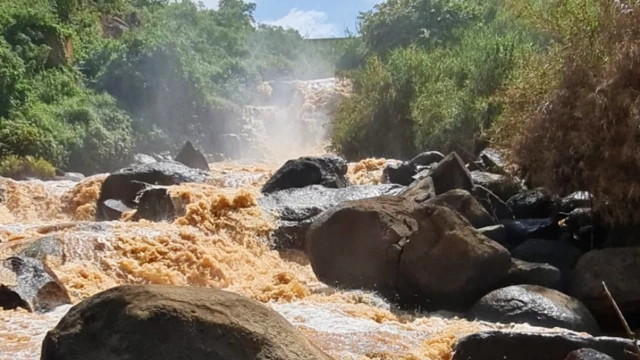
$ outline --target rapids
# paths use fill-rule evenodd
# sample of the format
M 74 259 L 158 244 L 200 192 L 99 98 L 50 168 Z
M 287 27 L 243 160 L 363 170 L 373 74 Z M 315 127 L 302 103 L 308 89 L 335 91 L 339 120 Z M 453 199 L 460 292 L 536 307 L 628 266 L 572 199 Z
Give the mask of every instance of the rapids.
M 271 154 L 272 161 L 246 163 L 226 162 L 211 164 L 213 179 L 208 183 L 172 187 L 172 196 L 186 204 L 186 214 L 171 223 L 131 222 L 126 213 L 120 221 L 94 223 L 95 205 L 105 175 L 94 175 L 78 183 L 67 181 L 14 181 L 0 177 L 0 260 L 45 236 L 54 236 L 61 244 L 61 256 L 48 256 L 43 260 L 60 278 L 76 303 L 96 293 L 120 284 L 163 284 L 220 288 L 235 292 L 266 304 L 280 313 L 322 349 L 337 359 L 449 359 L 456 338 L 482 330 L 501 329 L 508 331 L 557 331 L 521 325 L 495 324 L 465 321 L 454 314 L 434 313 L 415 313 L 400 311 L 372 292 L 338 290 L 324 285 L 317 280 L 304 254 L 295 251 L 279 252 L 269 249 L 267 239 L 277 220 L 257 205 L 260 187 L 282 163 L 282 150 Z M 0 359 L 39 360 L 41 342 L 48 330 L 54 327 L 71 306 L 67 305 L 45 314 L 37 314 L 24 311 L 0 311 Z M 348 175 L 353 184 L 377 183 L 386 160 L 368 159 L 350 165 Z M 298 148 L 286 152 L 287 159 L 301 155 Z M 308 87 L 326 92 L 326 87 L 310 83 Z

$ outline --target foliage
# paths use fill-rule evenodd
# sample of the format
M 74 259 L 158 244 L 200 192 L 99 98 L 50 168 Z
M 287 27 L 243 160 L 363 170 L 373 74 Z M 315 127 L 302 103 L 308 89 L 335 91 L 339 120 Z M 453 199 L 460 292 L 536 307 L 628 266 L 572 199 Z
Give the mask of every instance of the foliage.
M 545 186 L 562 194 L 578 190 L 589 191 L 594 197 L 594 205 L 603 219 L 611 224 L 638 223 L 637 207 L 640 202 L 640 191 L 637 180 L 640 175 L 640 128 L 640 30 L 637 25 L 640 20 L 640 5 L 623 6 L 603 0 L 573 0 L 564 4 L 563 11 L 571 4 L 569 12 L 561 17 L 554 13 L 558 8 L 551 8 L 550 14 L 530 18 L 539 26 L 546 26 L 556 42 L 553 51 L 541 57 L 536 65 L 523 67 L 522 83 L 513 85 L 516 89 L 526 87 L 543 90 L 528 97 L 524 94 L 519 95 L 525 102 L 539 106 L 519 107 L 512 102 L 508 103 L 510 110 L 503 121 L 503 129 L 510 129 L 506 132 L 514 135 L 505 137 L 513 151 L 513 159 L 532 184 Z M 545 78 L 535 77 L 547 69 L 553 69 L 558 79 L 543 87 L 538 83 Z M 522 114 L 527 121 L 515 131 L 511 130 L 514 114 Z M 586 13 L 577 9 L 590 9 Z
M 0 159 L 0 176 L 20 180 L 31 178 L 35 178 L 45 180 L 52 179 L 55 175 L 55 168 L 46 161 L 40 158 L 34 158 L 30 156 L 24 157 L 20 157 L 13 155 Z
M 341 103 L 332 130 L 332 148 L 350 158 L 357 159 L 366 156 L 381 156 L 407 159 L 424 150 L 455 151 L 464 158 L 474 157 L 475 143 L 500 113 L 502 103 L 494 97 L 509 79 L 518 55 L 532 51 L 536 40 L 518 24 L 498 11 L 498 3 L 486 3 L 483 8 L 470 2 L 418 1 L 390 0 L 378 6 L 376 11 L 364 16 L 363 35 L 369 54 L 381 52 L 380 42 L 374 44 L 369 39 L 371 26 L 378 28 L 375 33 L 396 42 L 387 44 L 380 55 L 370 55 L 363 68 L 347 75 L 352 79 L 354 87 L 353 95 Z M 403 38 L 394 32 L 397 26 L 406 26 L 406 19 L 416 8 L 425 13 L 437 13 L 445 11 L 448 21 L 434 22 L 428 26 L 438 25 L 432 30 L 439 40 L 418 38 Z M 418 28 L 427 23 L 413 23 L 414 29 L 408 33 L 416 33 Z M 390 22 L 384 26 L 379 26 L 380 18 Z
M 62 169 L 90 173 L 112 170 L 127 163 L 133 151 L 155 152 L 175 149 L 188 139 L 198 143 L 207 151 L 215 151 L 215 137 L 219 134 L 238 131 L 239 108 L 251 97 L 246 95 L 262 80 L 330 76 L 346 45 L 311 44 L 294 31 L 270 26 L 254 26 L 254 4 L 239 0 L 221 0 L 217 10 L 209 10 L 186 0 L 172 2 L 162 0 L 34 0 L 26 7 L 23 0 L 0 1 L 0 158 L 13 156 L 41 158 Z

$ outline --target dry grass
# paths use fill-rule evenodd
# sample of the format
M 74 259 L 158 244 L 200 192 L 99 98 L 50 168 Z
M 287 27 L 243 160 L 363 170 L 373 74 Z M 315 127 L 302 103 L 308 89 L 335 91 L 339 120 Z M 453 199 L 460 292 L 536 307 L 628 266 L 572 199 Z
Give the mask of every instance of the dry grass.
M 569 37 L 561 47 L 562 63 L 560 81 L 544 97 L 534 91 L 529 97 L 521 96 L 521 103 L 513 100 L 509 105 L 513 114 L 522 114 L 528 120 L 517 126 L 511 143 L 513 159 L 524 175 L 536 186 L 545 186 L 561 194 L 579 190 L 587 190 L 595 195 L 594 204 L 607 222 L 619 224 L 640 222 L 640 212 L 635 211 L 640 202 L 640 103 L 640 15 L 640 6 L 631 4 L 630 11 L 623 11 L 606 0 L 596 0 L 599 10 L 597 18 L 589 23 L 590 36 L 578 38 L 574 41 Z

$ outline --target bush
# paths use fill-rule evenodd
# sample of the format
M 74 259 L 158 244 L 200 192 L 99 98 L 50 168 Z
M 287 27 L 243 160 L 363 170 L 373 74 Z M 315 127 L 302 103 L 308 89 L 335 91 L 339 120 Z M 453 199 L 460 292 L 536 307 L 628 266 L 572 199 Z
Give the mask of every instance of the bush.
M 542 60 L 543 66 L 536 65 L 533 69 L 559 68 L 558 81 L 541 95 L 537 93 L 532 94 L 533 103 L 542 98 L 538 107 L 525 107 L 526 123 L 511 141 L 515 163 L 534 186 L 545 186 L 561 194 L 579 190 L 587 191 L 594 195 L 594 204 L 605 222 L 615 224 L 640 223 L 637 207 L 640 203 L 640 190 L 637 180 L 640 176 L 640 40 L 640 6 L 632 5 L 624 11 L 614 3 L 602 0 L 576 0 L 572 2 L 591 10 L 595 5 L 598 9 L 588 18 L 583 13 L 573 12 L 573 27 L 566 26 L 567 20 L 556 23 L 546 22 L 559 44 L 556 50 Z M 540 78 L 523 77 L 531 89 L 539 89 Z M 522 109 L 510 102 L 516 114 Z
M 28 178 L 35 178 L 43 180 L 48 180 L 54 178 L 55 174 L 55 168 L 48 162 L 40 158 L 34 158 L 29 156 L 25 157 L 20 157 L 12 155 L 0 159 L 0 176 L 11 178 L 17 180 L 24 180 Z

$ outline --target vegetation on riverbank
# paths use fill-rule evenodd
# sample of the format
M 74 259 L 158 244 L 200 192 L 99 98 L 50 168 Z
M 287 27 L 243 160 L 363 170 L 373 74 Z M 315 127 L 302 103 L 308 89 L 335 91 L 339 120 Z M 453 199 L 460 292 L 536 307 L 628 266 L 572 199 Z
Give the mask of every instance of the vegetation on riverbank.
M 112 170 L 127 163 L 132 153 L 172 150 L 187 138 L 208 149 L 217 134 L 232 130 L 249 90 L 262 80 L 312 78 L 332 75 L 337 61 L 346 53 L 335 46 L 309 45 L 296 31 L 262 25 L 256 26 L 252 15 L 256 5 L 237 0 L 222 0 L 218 10 L 207 10 L 187 1 L 175 3 L 164 0 L 33 0 L 27 8 L 22 0 L 6 0 L 0 6 L 0 158 L 12 155 L 21 157 L 30 156 L 41 158 L 60 168 L 87 173 Z
M 332 147 L 352 160 L 367 156 L 380 156 L 407 159 L 424 150 L 456 151 L 468 159 L 488 143 L 505 148 L 515 168 L 533 186 L 544 186 L 562 194 L 584 189 L 594 195 L 594 204 L 609 222 L 637 223 L 640 219 L 635 209 L 640 200 L 637 178 L 640 174 L 640 66 L 639 5 L 625 1 L 595 0 L 527 1 L 388 0 L 362 16 L 361 32 L 366 56 L 364 66 L 348 75 L 354 82 L 354 95 L 341 104 L 333 126 Z

